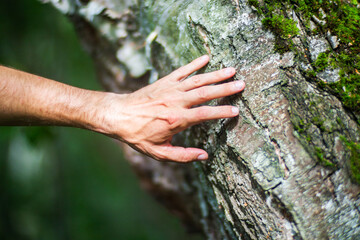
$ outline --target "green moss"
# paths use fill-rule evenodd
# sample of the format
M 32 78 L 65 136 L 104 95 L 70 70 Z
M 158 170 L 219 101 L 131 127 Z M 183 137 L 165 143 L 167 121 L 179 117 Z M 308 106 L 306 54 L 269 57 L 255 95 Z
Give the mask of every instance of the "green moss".
M 351 75 L 349 76 L 342 76 L 340 81 L 335 83 L 332 83 L 330 86 L 334 89 L 341 99 L 345 107 L 355 111 L 355 112 L 360 113 L 360 75 Z
M 337 167 L 335 166 L 337 165 L 328 160 L 324 157 L 324 152 L 321 148 L 317 147 L 315 147 L 315 153 L 317 157 L 319 162 L 324 166 L 333 168 Z
M 295 22 L 291 19 L 286 18 L 282 15 L 274 14 L 273 13 L 271 17 L 265 17 L 262 21 L 263 25 L 269 29 L 282 39 L 286 40 L 291 38 L 298 34 L 299 30 L 297 27 Z
M 357 2 L 346 3 L 345 1 L 335 1 L 331 3 L 327 2 L 319 5 L 308 11 L 312 14 L 322 17 L 326 20 L 326 24 L 322 27 L 323 35 L 325 35 L 326 29 L 330 30 L 332 34 L 335 34 L 339 39 L 341 44 L 337 49 L 330 52 L 330 54 L 326 53 L 320 54 L 314 64 L 315 68 L 317 72 L 322 71 L 330 64 L 332 68 L 341 68 L 340 81 L 328 84 L 335 92 L 342 101 L 344 106 L 356 112 L 360 112 L 360 55 L 360 11 L 357 7 Z M 326 14 L 326 16 L 319 16 L 319 8 L 322 8 Z M 310 1 L 313 2 L 322 2 L 320 1 Z
M 318 57 L 314 63 L 312 64 L 313 66 L 316 70 L 316 72 L 320 72 L 326 69 L 329 65 L 329 53 L 322 52 L 324 53 L 320 53 Z
M 259 1 L 255 0 L 248 0 L 248 1 L 250 5 L 255 7 L 255 8 L 259 7 Z
M 356 0 L 335 0 L 331 1 L 317 0 L 248 0 L 249 4 L 256 8 L 258 14 L 263 18 L 262 22 L 263 26 L 273 32 L 275 36 L 275 50 L 281 53 L 288 51 L 293 51 L 300 62 L 305 62 L 309 61 L 313 69 L 305 72 L 305 76 L 308 81 L 316 82 L 318 86 L 325 90 L 330 92 L 338 97 L 346 108 L 360 115 L 360 10 L 357 6 L 359 2 Z M 315 145 L 310 126 L 314 125 L 322 132 L 333 132 L 334 126 L 325 126 L 323 118 L 321 119 L 317 109 L 319 101 L 310 101 L 309 106 L 309 118 L 306 122 L 298 116 L 292 116 L 292 122 L 300 140 L 309 153 L 315 157 L 321 165 L 331 168 L 341 167 L 332 161 L 334 157 L 330 151 L 332 149 L 323 149 Z M 301 37 L 303 42 L 309 42 L 305 37 L 317 35 L 316 37 L 328 38 L 329 32 L 332 36 L 336 36 L 339 44 L 319 55 L 315 61 L 311 62 L 308 50 L 302 46 L 295 46 L 292 39 L 300 33 L 295 22 L 289 18 L 288 13 L 293 10 L 301 20 L 301 24 L 306 35 Z M 342 139 L 347 148 L 350 155 L 348 163 L 351 174 L 351 179 L 360 185 L 360 144 L 343 138 Z M 334 83 L 326 82 L 317 77 L 317 74 L 328 69 L 339 69 L 339 81 Z M 343 120 L 338 117 L 336 119 L 335 128 L 346 128 Z M 310 28 L 310 21 L 315 22 L 316 27 L 314 30 Z M 313 21 L 314 17 L 322 23 Z M 360 119 L 357 121 L 360 126 Z
M 293 49 L 293 43 L 291 39 L 299 33 L 299 30 L 296 25 L 295 21 L 291 19 L 286 17 L 282 14 L 275 13 L 276 9 L 281 7 L 281 3 L 275 1 L 270 4 L 260 5 L 259 1 L 253 0 L 249 0 L 249 4 L 254 7 L 258 9 L 258 14 L 264 16 L 262 22 L 263 26 L 273 32 L 275 36 L 275 50 L 280 53 L 284 53 Z
M 291 50 L 293 46 L 293 42 L 292 42 L 291 38 L 298 34 L 299 30 L 296 26 L 296 23 L 291 19 L 285 18 L 285 17 L 281 15 L 274 14 L 269 17 L 267 17 L 262 20 L 263 26 L 264 26 L 273 32 L 274 32 L 276 37 L 275 50 L 281 54 Z
M 352 180 L 356 183 L 360 184 L 360 144 L 347 140 L 346 137 L 342 136 L 341 135 L 341 140 L 343 141 L 350 152 L 350 171 Z
M 317 74 L 314 70 L 310 70 L 306 72 L 306 77 L 311 79 L 315 79 L 315 78 Z
M 342 0 L 325 1 L 323 0 L 280 0 L 276 1 L 264 0 L 260 1 L 254 0 L 249 0 L 249 4 L 255 7 L 260 15 L 264 17 L 263 22 L 264 26 L 272 31 L 276 37 L 275 48 L 280 54 L 293 49 L 299 58 L 305 53 L 298 53 L 293 45 L 291 38 L 297 35 L 299 31 L 294 21 L 287 18 L 285 10 L 290 9 L 296 12 L 301 18 L 307 29 L 308 34 L 316 34 L 325 37 L 329 31 L 332 35 L 336 35 L 341 45 L 334 50 L 330 49 L 328 52 L 320 54 L 315 62 L 311 63 L 314 69 L 306 73 L 310 79 L 314 79 L 320 84 L 325 84 L 316 78 L 316 73 L 324 70 L 329 67 L 341 69 L 340 81 L 335 83 L 324 83 L 331 88 L 347 108 L 360 114 L 360 10 L 357 6 L 359 2 L 355 0 L 346 1 Z M 324 21 L 323 25 L 318 25 L 315 32 L 311 31 L 309 22 L 313 16 Z
M 305 130 L 298 125 L 294 125 L 294 129 L 299 133 L 304 133 Z

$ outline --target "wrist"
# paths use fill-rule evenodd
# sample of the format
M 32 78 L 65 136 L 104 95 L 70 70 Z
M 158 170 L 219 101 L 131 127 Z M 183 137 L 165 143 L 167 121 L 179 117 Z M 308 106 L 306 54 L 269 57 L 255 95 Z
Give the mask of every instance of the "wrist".
M 126 97 L 126 94 L 117 94 L 109 92 L 92 92 L 88 98 L 87 103 L 85 109 L 86 113 L 84 112 L 79 114 L 77 122 L 81 124 L 80 127 L 94 131 L 115 138 L 122 140 L 122 137 L 119 131 L 122 125 L 121 120 L 122 115 L 121 112 L 123 99 Z

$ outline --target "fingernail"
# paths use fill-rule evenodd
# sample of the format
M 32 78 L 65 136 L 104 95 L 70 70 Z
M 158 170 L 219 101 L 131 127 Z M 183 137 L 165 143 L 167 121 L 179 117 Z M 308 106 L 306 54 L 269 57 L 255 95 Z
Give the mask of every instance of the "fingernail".
M 238 107 L 232 107 L 232 113 L 238 115 L 239 114 L 239 110 Z
M 209 56 L 207 55 L 202 56 L 200 59 L 202 60 L 200 61 L 207 62 L 209 60 Z
M 230 76 L 234 74 L 235 73 L 235 69 L 233 68 L 227 68 L 224 70 L 224 74 L 227 76 Z
M 242 89 L 244 86 L 244 81 L 236 81 L 235 84 L 235 88 L 238 90 Z
M 203 160 L 207 159 L 207 158 L 206 154 L 203 154 L 199 155 L 197 159 L 199 160 Z

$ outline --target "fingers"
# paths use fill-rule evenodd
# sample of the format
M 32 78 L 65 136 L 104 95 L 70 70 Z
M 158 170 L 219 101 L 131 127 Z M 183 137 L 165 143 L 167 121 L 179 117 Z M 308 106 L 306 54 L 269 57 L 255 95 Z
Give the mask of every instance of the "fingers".
M 194 89 L 203 86 L 219 82 L 227 79 L 235 75 L 235 69 L 233 68 L 226 68 L 221 70 L 213 72 L 202 74 L 197 75 L 183 81 L 180 86 L 180 90 L 186 91 Z
M 194 125 L 203 122 L 203 121 L 212 120 L 224 118 L 229 118 L 237 116 L 239 114 L 239 110 L 238 107 L 230 106 L 204 106 L 200 107 L 194 108 L 188 110 L 186 117 L 187 119 L 187 123 L 190 125 Z
M 167 160 L 184 163 L 189 162 L 200 160 L 204 160 L 208 159 L 208 154 L 204 150 L 196 148 L 186 148 L 177 146 L 173 146 L 169 144 L 165 145 L 161 145 L 156 147 L 157 153 L 156 155 L 161 156 L 159 160 Z
M 170 74 L 169 77 L 174 79 L 177 81 L 183 80 L 185 78 L 194 72 L 202 68 L 203 67 L 207 64 L 209 60 L 209 56 L 205 55 L 201 57 L 194 60 L 190 63 L 186 65 L 181 67 Z
M 195 105 L 196 105 L 209 101 L 213 99 L 219 98 L 235 94 L 243 90 L 246 84 L 242 81 L 232 81 L 234 82 L 225 83 L 220 85 L 208 86 L 203 87 L 195 89 L 185 93 L 184 99 L 185 103 L 184 101 L 185 106 L 189 107 Z

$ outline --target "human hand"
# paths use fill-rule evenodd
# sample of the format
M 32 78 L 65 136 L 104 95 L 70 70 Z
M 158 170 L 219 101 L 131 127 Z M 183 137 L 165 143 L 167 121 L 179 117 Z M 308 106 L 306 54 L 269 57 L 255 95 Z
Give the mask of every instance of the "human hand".
M 239 111 L 237 107 L 229 106 L 203 106 L 192 108 L 191 107 L 208 101 L 214 99 L 231 95 L 239 92 L 243 90 L 245 86 L 244 81 L 234 81 L 217 85 L 208 85 L 220 82 L 234 76 L 235 72 L 235 68 L 228 68 L 209 73 L 201 74 L 188 78 L 189 75 L 205 66 L 209 60 L 209 56 L 203 56 L 184 66 L 178 69 L 167 76 L 133 93 L 121 95 L 115 94 L 109 94 L 106 105 L 102 106 L 103 110 L 103 133 L 119 139 L 127 143 L 135 149 L 158 160 L 167 160 L 179 162 L 189 162 L 197 160 L 205 160 L 209 157 L 205 150 L 195 148 L 186 148 L 172 145 L 171 142 L 173 135 L 193 125 L 209 120 L 234 117 L 238 115 Z

